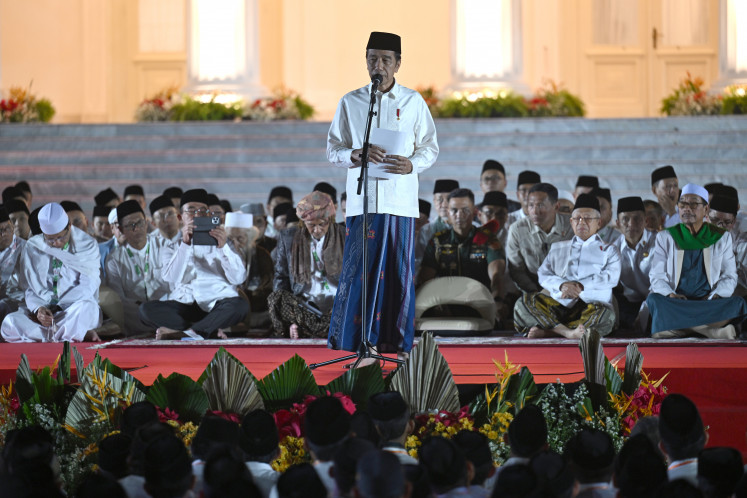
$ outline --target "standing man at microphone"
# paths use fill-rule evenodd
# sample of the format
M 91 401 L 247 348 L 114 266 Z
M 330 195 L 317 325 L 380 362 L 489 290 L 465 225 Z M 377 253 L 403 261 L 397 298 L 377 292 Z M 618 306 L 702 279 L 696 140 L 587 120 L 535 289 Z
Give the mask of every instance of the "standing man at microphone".
M 436 161 L 438 150 L 435 126 L 427 105 L 418 92 L 399 85 L 394 78 L 401 65 L 401 37 L 395 34 L 372 31 L 366 47 L 366 65 L 372 83 L 346 94 L 340 101 L 328 134 L 327 159 L 336 166 L 347 168 L 347 231 L 342 268 L 329 331 L 328 348 L 357 351 L 362 340 L 361 309 L 363 193 L 357 194 L 368 107 L 373 93 L 375 98 L 372 128 L 379 128 L 405 134 L 405 148 L 399 156 L 373 144 L 368 148 L 368 163 L 383 165 L 385 171 L 393 176 L 387 179 L 368 177 L 368 283 L 367 324 L 370 329 L 369 341 L 381 353 L 398 353 L 399 358 L 405 358 L 413 346 L 415 299 L 413 266 L 414 230 L 415 220 L 419 217 L 418 176 Z M 364 366 L 377 360 L 365 359 L 358 366 Z

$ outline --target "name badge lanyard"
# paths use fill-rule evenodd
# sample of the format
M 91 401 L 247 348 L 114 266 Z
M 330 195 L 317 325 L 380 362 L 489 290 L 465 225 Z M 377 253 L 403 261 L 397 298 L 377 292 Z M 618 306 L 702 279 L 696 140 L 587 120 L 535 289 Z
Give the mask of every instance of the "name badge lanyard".
M 145 263 L 144 268 L 141 268 L 137 262 L 135 262 L 135 269 L 136 275 L 143 278 L 143 282 L 145 287 L 146 301 L 148 298 L 148 292 L 147 285 L 145 280 L 145 276 L 149 271 L 149 253 L 150 247 L 149 242 L 146 247 L 145 258 Z M 134 255 L 128 246 L 126 250 L 129 257 L 134 260 Z
M 322 282 L 321 283 L 322 287 L 326 290 L 330 290 L 327 280 L 326 271 L 323 266 L 317 253 L 316 248 L 313 248 L 312 251 L 313 257 L 316 264 L 321 271 Z
M 61 276 L 62 261 L 54 257 L 53 256 L 52 263 L 52 269 L 53 273 L 52 280 L 52 298 L 50 304 L 54 306 L 58 304 L 59 300 L 58 291 L 58 282 Z M 68 250 L 69 242 L 68 242 L 63 246 L 62 251 Z

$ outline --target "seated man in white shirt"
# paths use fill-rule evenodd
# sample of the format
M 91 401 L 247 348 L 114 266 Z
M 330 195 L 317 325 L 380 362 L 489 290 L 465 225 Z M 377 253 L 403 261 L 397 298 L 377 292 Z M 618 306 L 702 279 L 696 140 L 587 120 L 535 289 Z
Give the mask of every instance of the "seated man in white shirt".
M 94 237 L 98 243 L 105 243 L 112 239 L 113 235 L 112 229 L 108 219 L 111 209 L 103 206 L 95 206 L 92 215 L 92 224 L 91 224 Z
M 584 427 L 567 442 L 564 453 L 575 476 L 578 490 L 574 496 L 581 498 L 613 498 L 617 496 L 617 491 L 611 483 L 613 474 L 616 452 L 611 437 L 602 430 Z
M 670 481 L 677 479 L 684 479 L 697 486 L 698 456 L 707 442 L 708 436 L 697 408 L 693 402 L 684 395 L 674 393 L 666 396 L 661 404 L 659 416 L 659 432 L 661 439 L 660 448 L 665 455 L 668 466 L 668 476 Z
M 263 498 L 268 498 L 281 473 L 274 470 L 271 465 L 274 460 L 278 458 L 280 454 L 278 430 L 272 415 L 263 410 L 258 409 L 250 412 L 244 416 L 241 424 L 239 446 L 243 451 L 246 464 L 252 475 L 254 482 L 262 493 Z
M 24 296 L 18 282 L 20 269 L 18 263 L 22 251 L 27 241 L 15 235 L 13 225 L 5 208 L 0 205 L 0 323 L 10 313 L 16 311 Z
M 400 393 L 396 391 L 388 391 L 375 394 L 369 398 L 367 409 L 378 432 L 382 441 L 381 449 L 395 455 L 402 464 L 412 464 L 417 465 L 417 460 L 412 457 L 405 448 L 405 442 L 414 429 L 414 420 L 410 418 L 410 410 Z
M 651 175 L 652 191 L 664 212 L 664 221 L 663 228 L 667 228 L 676 225 L 680 223 L 679 212 L 677 208 L 677 203 L 680 193 L 678 178 L 673 167 L 669 165 L 655 169 Z
M 592 190 L 592 194 L 596 196 L 600 205 L 600 212 L 601 216 L 600 223 L 600 230 L 596 233 L 607 243 L 612 243 L 619 237 L 620 232 L 615 229 L 615 225 L 611 223 L 612 219 L 612 214 L 611 193 L 609 188 L 597 188 Z
M 140 320 L 139 307 L 143 302 L 165 300 L 169 298 L 170 287 L 161 274 L 161 256 L 165 247 L 172 247 L 173 243 L 162 238 L 148 237 L 146 230 L 147 222 L 139 202 L 135 200 L 127 200 L 117 206 L 118 225 L 124 236 L 126 243 L 114 248 L 106 258 L 106 284 L 119 295 L 123 306 L 125 335 L 131 335 L 155 332 L 155 328 L 145 324 Z
M 26 240 L 31 236 L 31 232 L 29 222 L 30 213 L 27 205 L 23 201 L 17 200 L 11 200 L 4 204 L 3 205 L 7 211 L 11 222 L 13 226 L 16 237 Z
M 656 233 L 645 229 L 645 210 L 643 200 L 639 197 L 626 197 L 618 200 L 616 225 L 622 234 L 614 243 L 621 255 L 621 267 L 620 284 L 613 290 L 618 306 L 619 313 L 620 327 L 626 329 L 636 329 L 640 330 L 646 327 L 647 314 L 639 320 L 639 315 L 642 305 L 649 293 L 650 282 L 649 277 L 655 243 Z
M 100 267 L 98 247 L 94 239 L 71 224 L 67 215 L 60 204 L 50 203 L 41 208 L 38 214 L 38 220 L 42 234 L 31 237 L 27 242 L 21 255 L 20 285 L 25 291 L 25 301 L 19 310 L 7 316 L 1 325 L 2 337 L 9 342 L 51 342 L 74 341 L 99 341 L 98 336 L 94 330 L 101 325 L 101 311 L 98 304 L 98 296 L 100 281 Z
M 209 216 L 207 192 L 203 188 L 185 191 L 181 199 L 182 241 L 177 245 L 164 247 L 161 257 L 161 276 L 172 288 L 171 301 L 151 301 L 141 304 L 140 315 L 143 322 L 157 328 L 156 339 L 177 338 L 185 335 L 196 340 L 215 337 L 226 338 L 225 330 L 244 320 L 250 310 L 247 301 L 240 297 L 236 288 L 246 280 L 247 272 L 242 257 L 228 245 L 225 230 L 221 225 L 209 231 L 210 237 L 214 239 L 216 245 L 194 245 L 193 240 L 195 218 Z
M 571 240 L 554 243 L 548 255 L 538 270 L 538 280 L 544 291 L 526 294 L 516 304 L 514 310 L 515 330 L 535 338 L 559 335 L 572 339 L 580 339 L 588 328 L 592 328 L 604 337 L 612 331 L 616 319 L 612 303 L 612 289 L 617 285 L 620 275 L 620 254 L 615 246 L 604 243 L 597 233 L 600 223 L 599 201 L 592 194 L 581 194 L 577 199 L 571 219 L 574 236 Z
M 528 206 L 529 194 L 532 187 L 542 182 L 539 174 L 530 170 L 526 170 L 519 173 L 517 184 L 517 192 L 516 190 L 517 199 L 521 205 L 521 208 L 514 211 L 510 212 L 508 220 L 508 225 L 527 217 L 529 215 Z
M 266 212 L 268 213 L 267 224 L 265 235 L 274 238 L 278 236 L 278 233 L 275 229 L 275 208 L 280 204 L 288 203 L 293 204 L 293 196 L 290 188 L 280 185 L 282 186 L 275 186 L 270 192 L 266 206 Z
M 172 199 L 164 194 L 152 200 L 149 206 L 152 219 L 156 229 L 148 234 L 150 238 L 156 238 L 177 243 L 181 242 L 182 236 L 180 228 L 179 214 L 178 210 L 173 204 Z

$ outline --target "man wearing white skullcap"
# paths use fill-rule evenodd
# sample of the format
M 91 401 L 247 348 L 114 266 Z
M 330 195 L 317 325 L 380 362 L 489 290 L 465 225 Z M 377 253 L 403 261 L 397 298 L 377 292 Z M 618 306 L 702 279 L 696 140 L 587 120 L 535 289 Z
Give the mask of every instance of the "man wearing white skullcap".
M 740 323 L 747 315 L 747 305 L 743 299 L 733 295 L 737 283 L 735 259 L 732 247 L 732 237 L 729 232 L 703 220 L 709 212 L 709 198 L 707 190 L 700 185 L 686 184 L 682 191 L 678 204 L 680 222 L 658 233 L 656 240 L 650 274 L 651 292 L 646 301 L 652 316 L 652 335 L 657 338 L 678 337 L 694 333 L 713 338 L 736 339 L 734 324 Z
M 19 310 L 7 316 L 0 329 L 4 339 L 9 342 L 48 342 L 100 340 L 94 330 L 101 325 L 101 313 L 98 303 L 98 294 L 100 282 L 100 265 L 97 244 L 91 236 L 71 225 L 69 218 L 60 204 L 50 203 L 40 209 L 38 219 L 42 233 L 29 239 L 21 255 L 21 285 L 25 290 L 25 301 Z

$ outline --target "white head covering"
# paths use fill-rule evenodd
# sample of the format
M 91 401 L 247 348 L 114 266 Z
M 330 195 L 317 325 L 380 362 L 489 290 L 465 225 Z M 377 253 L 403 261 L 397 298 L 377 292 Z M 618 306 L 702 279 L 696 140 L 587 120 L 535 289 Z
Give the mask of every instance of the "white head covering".
M 692 194 L 696 195 L 700 197 L 707 203 L 709 202 L 709 196 L 708 192 L 705 188 L 701 186 L 696 184 L 688 183 L 682 189 L 681 193 L 681 197 L 687 194 Z
M 225 228 L 253 228 L 253 216 L 249 214 L 234 212 L 226 213 L 225 224 Z
M 68 226 L 69 220 L 68 216 L 61 205 L 57 203 L 50 203 L 43 206 L 39 212 L 38 219 L 40 227 L 43 233 L 47 235 L 52 235 L 62 232 Z
M 113 208 L 110 212 L 108 216 L 108 221 L 110 224 L 114 224 L 118 222 L 117 209 Z

